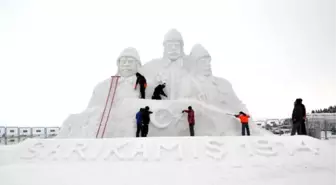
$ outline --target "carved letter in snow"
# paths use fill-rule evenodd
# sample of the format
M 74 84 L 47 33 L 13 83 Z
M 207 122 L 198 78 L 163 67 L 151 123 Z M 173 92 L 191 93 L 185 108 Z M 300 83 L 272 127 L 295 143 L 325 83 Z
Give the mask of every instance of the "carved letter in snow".
M 57 144 L 55 148 L 54 148 L 49 152 L 48 152 L 47 156 L 50 157 L 52 157 L 52 160 L 57 160 L 57 158 L 56 154 L 59 152 L 60 144 Z
M 221 160 L 226 154 L 227 152 L 223 151 L 225 150 L 220 147 L 221 146 L 225 144 L 217 141 L 208 141 L 206 144 L 206 155 L 212 158 L 217 160 Z
M 146 147 L 145 143 L 140 143 L 140 147 L 137 147 L 133 154 L 132 155 L 130 159 L 134 159 L 136 156 L 137 155 L 142 155 L 144 159 L 145 160 L 147 161 L 148 160 L 147 151 L 147 145 Z
M 273 148 L 270 143 L 266 140 L 258 140 L 256 145 L 256 150 L 255 150 L 257 155 L 262 156 L 268 157 L 273 156 L 277 156 L 278 154 L 278 152 L 274 150 L 274 146 Z
M 177 161 L 178 160 L 182 160 L 183 158 L 182 149 L 180 144 L 178 143 L 173 143 L 175 144 L 167 145 L 169 146 L 162 144 L 157 145 L 159 146 L 158 149 L 159 147 L 158 154 L 156 160 L 160 160 L 161 158 L 161 153 L 162 149 L 167 150 L 165 151 L 177 149 L 178 151 Z
M 108 160 L 111 155 L 114 154 L 115 154 L 115 155 L 118 159 L 123 160 L 126 158 L 120 154 L 118 150 L 119 150 L 129 144 L 128 142 L 124 143 L 114 146 L 116 147 L 110 148 L 109 149 L 107 152 L 105 158 L 104 156 L 104 160 Z
M 33 155 L 27 156 L 22 156 L 21 159 L 32 159 L 40 156 L 40 152 L 39 154 L 38 149 L 43 149 L 44 147 L 44 146 L 42 142 L 37 142 L 39 143 L 35 143 L 31 148 L 28 148 L 28 152 Z
M 290 151 L 290 155 L 292 155 L 292 157 L 295 153 L 300 152 L 311 152 L 315 155 L 319 155 L 319 151 L 318 149 L 314 149 L 310 147 L 305 143 L 303 142 L 305 141 L 302 141 L 299 146 L 297 146 L 291 153 Z
M 86 160 L 84 153 L 83 154 L 84 150 L 88 147 L 86 145 L 81 143 L 77 143 L 73 149 L 72 148 L 68 156 L 65 157 L 65 159 L 67 159 L 74 153 L 78 155 L 82 160 Z

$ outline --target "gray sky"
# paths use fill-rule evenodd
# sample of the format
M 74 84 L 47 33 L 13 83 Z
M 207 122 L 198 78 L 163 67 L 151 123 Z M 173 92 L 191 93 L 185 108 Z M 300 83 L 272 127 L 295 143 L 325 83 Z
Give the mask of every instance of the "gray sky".
M 65 118 L 72 113 L 78 113 L 86 107 L 95 85 L 116 72 L 116 58 L 125 47 L 131 46 L 137 48 L 143 63 L 162 56 L 163 50 L 162 43 L 164 34 L 171 28 L 176 28 L 181 32 L 185 42 L 185 50 L 188 55 L 194 43 L 202 43 L 212 56 L 212 64 L 214 75 L 228 79 L 239 97 L 247 106 L 253 116 L 259 118 L 290 117 L 294 100 L 298 97 L 302 97 L 308 110 L 326 107 L 336 103 L 335 10 L 335 0 L 248 0 L 244 1 L 236 0 L 169 0 L 165 1 L 155 0 L 59 0 L 55 1 L 37 0 L 0 0 L 0 125 L 35 126 L 60 126 Z

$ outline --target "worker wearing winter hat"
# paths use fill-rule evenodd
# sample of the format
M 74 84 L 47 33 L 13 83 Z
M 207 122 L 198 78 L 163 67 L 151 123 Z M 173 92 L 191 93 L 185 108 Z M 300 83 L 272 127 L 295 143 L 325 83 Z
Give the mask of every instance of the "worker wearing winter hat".
M 141 66 L 140 56 L 135 48 L 130 47 L 125 49 L 124 49 L 119 56 L 117 60 L 118 71 L 118 75 L 119 75 L 122 77 L 126 77 L 134 76 L 138 71 L 138 70 Z
M 205 76 L 210 76 L 212 75 L 211 64 L 211 57 L 208 51 L 200 44 L 195 44 L 192 48 L 190 54 L 190 56 L 195 64 L 193 66 L 192 72 Z

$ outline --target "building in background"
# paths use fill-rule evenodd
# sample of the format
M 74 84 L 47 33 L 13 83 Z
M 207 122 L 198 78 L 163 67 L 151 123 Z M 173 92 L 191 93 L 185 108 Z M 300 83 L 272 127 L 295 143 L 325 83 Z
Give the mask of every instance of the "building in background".
M 0 145 L 9 145 L 16 144 L 23 141 L 28 138 L 51 138 L 56 137 L 60 129 L 60 127 L 1 127 L 0 125 Z

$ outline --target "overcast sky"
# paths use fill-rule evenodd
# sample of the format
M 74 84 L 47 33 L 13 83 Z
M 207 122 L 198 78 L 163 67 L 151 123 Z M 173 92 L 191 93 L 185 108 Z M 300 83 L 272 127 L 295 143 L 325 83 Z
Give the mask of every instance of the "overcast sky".
M 327 107 L 336 103 L 335 0 L 249 0 L 244 1 L 234 0 L 165 0 L 56 0 L 0 0 L 0 125 L 15 126 L 60 126 L 69 114 L 81 112 L 87 105 L 95 85 L 116 72 L 116 58 L 125 47 L 131 46 L 137 48 L 143 63 L 162 56 L 163 50 L 162 43 L 164 34 L 171 28 L 176 28 L 181 32 L 185 43 L 185 51 L 188 55 L 194 43 L 201 43 L 211 54 L 214 75 L 228 79 L 239 97 L 247 106 L 253 116 L 257 118 L 280 118 L 290 116 L 294 99 L 301 97 L 308 110 Z

